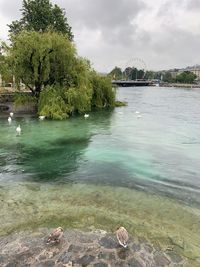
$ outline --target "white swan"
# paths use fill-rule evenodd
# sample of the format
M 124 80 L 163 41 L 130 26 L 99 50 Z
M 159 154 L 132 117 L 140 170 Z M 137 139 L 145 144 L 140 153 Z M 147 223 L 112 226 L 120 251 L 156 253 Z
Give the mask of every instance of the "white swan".
M 138 120 L 140 118 L 142 118 L 142 115 L 137 115 Z
M 40 120 L 44 120 L 45 118 L 45 116 L 41 115 L 39 117 Z
M 84 114 L 84 117 L 87 118 L 89 117 L 89 114 Z
M 140 112 L 139 111 L 135 111 L 135 114 L 140 114 Z
M 8 122 L 11 123 L 12 121 L 12 119 L 9 115 L 8 120 Z
M 13 117 L 14 113 L 12 112 L 10 112 L 10 117 Z
M 16 127 L 16 132 L 19 134 L 21 134 L 21 128 L 19 124 L 17 128 Z

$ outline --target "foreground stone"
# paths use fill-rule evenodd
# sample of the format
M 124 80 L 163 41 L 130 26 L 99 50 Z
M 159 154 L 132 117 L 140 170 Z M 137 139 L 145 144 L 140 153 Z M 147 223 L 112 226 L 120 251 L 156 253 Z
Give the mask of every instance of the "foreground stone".
M 3 237 L 0 237 L 0 267 L 54 267 L 70 267 L 74 266 L 91 267 L 159 267 L 189 267 L 184 262 L 182 258 L 173 251 L 169 252 L 169 251 L 164 252 L 154 247 L 146 241 L 133 238 L 129 243 L 128 248 L 124 249 L 118 243 L 115 236 L 100 230 L 92 232 L 84 232 L 72 230 L 65 231 L 62 239 L 60 243 L 55 245 L 46 245 L 46 239 L 51 230 L 45 229 L 40 229 L 36 232 L 22 232 Z

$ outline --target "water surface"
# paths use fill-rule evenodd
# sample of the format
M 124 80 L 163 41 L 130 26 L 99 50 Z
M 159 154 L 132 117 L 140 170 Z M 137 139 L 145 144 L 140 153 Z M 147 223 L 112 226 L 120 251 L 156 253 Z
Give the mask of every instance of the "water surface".
M 88 119 L 78 116 L 65 121 L 40 121 L 36 118 L 26 115 L 15 117 L 9 126 L 6 115 L 0 115 L 0 181 L 1 219 L 2 231 L 7 232 L 32 225 L 56 225 L 60 224 L 72 227 L 99 227 L 113 231 L 118 224 L 126 225 L 132 233 L 145 234 L 150 237 L 175 243 L 180 248 L 182 243 L 187 243 L 186 255 L 200 255 L 200 224 L 200 130 L 199 118 L 200 110 L 200 90 L 165 88 L 143 87 L 139 88 L 118 88 L 118 99 L 128 101 L 128 106 L 99 112 L 91 112 Z M 23 132 L 18 136 L 15 130 L 19 123 Z M 141 112 L 139 118 L 135 111 Z

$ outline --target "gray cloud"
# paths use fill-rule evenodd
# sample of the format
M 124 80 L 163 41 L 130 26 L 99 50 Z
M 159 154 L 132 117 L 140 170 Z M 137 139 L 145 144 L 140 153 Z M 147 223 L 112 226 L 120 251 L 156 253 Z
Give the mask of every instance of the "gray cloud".
M 60 0 L 53 2 L 59 3 L 64 7 L 65 7 L 67 12 L 69 10 L 74 19 L 73 20 L 75 24 L 76 22 L 79 26 L 83 25 L 90 28 L 114 28 L 120 25 L 126 25 L 130 23 L 132 19 L 136 16 L 141 9 L 145 7 L 143 1 L 133 0 L 135 1 L 129 0 L 88 0 L 83 2 L 82 0 L 68 0 L 66 1 Z
M 189 65 L 200 63 L 200 56 L 199 52 L 200 42 L 200 35 L 199 31 L 200 23 L 200 17 L 198 13 L 200 6 L 200 0 L 162 0 L 164 1 L 156 0 L 152 1 L 146 0 L 53 0 L 52 2 L 57 4 L 65 9 L 68 20 L 75 35 L 75 40 L 79 54 L 90 59 L 96 69 L 100 71 L 110 71 L 115 65 L 124 67 L 131 58 L 141 58 L 146 62 L 148 69 L 165 69 L 175 67 L 183 67 Z M 0 19 L 1 23 L 0 38 L 6 39 L 7 31 L 6 25 L 13 20 L 20 18 L 20 11 L 22 0 L 0 0 Z
M 199 11 L 200 7 L 200 1 L 198 0 L 186 0 L 186 8 L 188 8 L 190 10 L 195 11 L 193 12 L 198 11 Z
M 22 1 L 20 0 L 8 1 L 10 0 L 1 0 L 0 3 L 0 14 L 5 17 L 9 19 L 10 19 L 10 21 L 14 20 L 19 18 L 21 12 L 20 11 L 20 10 L 22 6 Z
M 82 0 L 65 1 L 59 0 L 61 1 L 53 1 L 58 3 L 64 7 L 71 18 L 70 20 L 76 29 L 81 30 L 82 28 L 86 28 L 92 30 L 99 30 L 103 36 L 104 40 L 111 43 L 116 42 L 122 42 L 124 45 L 124 38 L 129 38 L 130 42 L 132 36 L 135 32 L 137 26 L 134 22 L 141 9 L 145 8 L 144 2 L 137 0 L 131 1 L 133 0 L 88 0 L 83 2 Z

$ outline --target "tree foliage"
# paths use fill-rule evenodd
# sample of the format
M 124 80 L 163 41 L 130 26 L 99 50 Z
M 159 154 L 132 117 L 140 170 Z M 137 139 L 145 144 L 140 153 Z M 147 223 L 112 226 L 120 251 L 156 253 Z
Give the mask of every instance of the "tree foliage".
M 24 30 L 29 31 L 38 31 L 43 32 L 51 30 L 57 32 L 62 33 L 67 36 L 70 41 L 74 40 L 73 39 L 73 34 L 71 28 L 68 23 L 64 9 L 61 9 L 58 5 L 54 5 L 48 0 L 23 0 L 22 7 L 21 12 L 22 10 L 22 18 L 17 21 L 13 21 L 9 26 L 9 31 L 11 35 L 15 35 L 19 33 Z
M 8 80 L 12 79 L 12 72 L 11 68 L 10 68 L 6 57 L 3 53 L 7 48 L 7 47 L 6 43 L 2 42 L 0 46 L 0 75 L 2 76 L 2 80 L 6 81 L 10 81 Z
M 171 83 L 174 82 L 174 78 L 172 76 L 171 72 L 168 71 L 164 72 L 162 78 L 163 76 L 162 81 Z
M 140 69 L 138 69 L 134 67 L 126 67 L 124 71 L 123 72 L 123 77 L 127 80 L 132 80 L 143 79 L 145 75 L 145 71 Z
M 87 112 L 94 108 L 109 108 L 115 106 L 115 91 L 113 90 L 110 78 L 99 76 L 91 67 L 89 61 L 78 56 L 73 43 L 69 41 L 67 37 L 62 34 L 55 32 L 47 32 L 23 31 L 13 37 L 11 46 L 4 46 L 4 59 L 15 78 L 18 85 L 22 82 L 31 90 L 33 98 L 37 100 L 38 106 L 38 114 L 54 119 L 64 119 L 75 113 L 82 113 Z M 21 101 L 18 97 L 18 102 L 25 101 L 24 97 Z
M 109 75 L 112 79 L 119 80 L 123 79 L 128 80 L 132 80 L 143 79 L 145 75 L 145 71 L 137 68 L 128 66 L 122 72 L 121 68 L 117 67 L 114 68 L 109 74 Z
M 64 119 L 75 113 L 81 114 L 89 111 L 94 108 L 109 108 L 115 106 L 115 92 L 112 87 L 112 85 L 109 78 L 101 77 L 94 71 L 87 72 L 89 81 L 85 87 L 85 83 L 80 83 L 78 87 L 62 87 L 57 85 L 53 86 L 48 86 L 41 92 L 38 105 L 38 113 L 52 119 Z
M 194 81 L 197 77 L 195 74 L 189 71 L 185 71 L 181 73 L 176 76 L 176 81 L 180 83 L 193 83 Z
M 34 96 L 38 97 L 42 89 L 47 85 L 57 84 L 62 85 L 66 83 L 71 83 L 70 79 L 76 74 L 73 73 L 77 70 L 74 70 L 75 62 L 77 61 L 76 56 L 76 51 L 74 46 L 64 35 L 54 32 L 46 32 L 44 33 L 24 31 L 14 37 L 12 44 L 7 50 L 7 61 L 12 69 L 12 71 L 15 76 L 18 85 L 21 81 L 31 90 Z
M 115 80 L 121 80 L 123 78 L 123 74 L 121 68 L 117 67 L 115 67 L 109 74 L 110 77 Z
M 92 96 L 92 104 L 91 102 L 92 107 L 97 108 L 110 107 L 114 107 L 115 105 L 115 91 L 113 87 L 112 89 L 112 85 L 109 77 L 103 77 L 99 76 L 96 72 L 92 72 L 90 76 L 91 76 L 91 81 L 93 93 Z
M 69 110 L 68 111 L 63 95 L 64 97 L 64 94 L 63 89 L 58 86 L 47 86 L 40 96 L 38 106 L 38 112 L 40 115 L 44 115 L 49 118 L 53 119 L 60 120 L 67 118 Z

